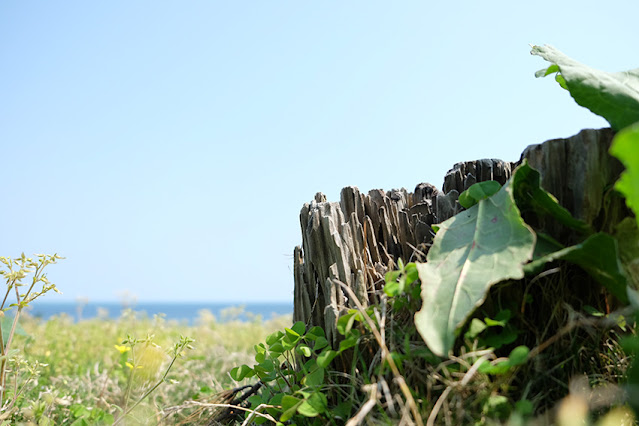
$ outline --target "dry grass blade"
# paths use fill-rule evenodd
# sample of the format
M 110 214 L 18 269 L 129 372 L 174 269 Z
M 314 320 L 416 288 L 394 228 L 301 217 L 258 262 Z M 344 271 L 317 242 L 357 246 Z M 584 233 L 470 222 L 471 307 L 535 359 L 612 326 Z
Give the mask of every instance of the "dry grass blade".
M 462 379 L 459 383 L 460 388 L 467 386 L 485 360 L 489 359 L 492 354 L 492 351 L 481 351 L 485 353 L 478 358 L 464 375 Z M 431 412 L 427 421 L 427 426 L 433 426 L 436 419 L 448 395 L 453 390 L 453 385 L 449 385 L 439 397 Z M 458 358 L 455 360 L 461 365 L 465 360 Z
M 378 385 L 375 384 L 367 386 L 370 388 L 370 395 L 369 399 L 360 409 L 346 424 L 346 426 L 355 426 L 359 425 L 363 421 L 370 411 L 377 403 L 379 399 L 379 394 Z
M 348 294 L 351 299 L 355 304 L 369 326 L 378 344 L 382 350 L 382 356 L 391 369 L 393 375 L 406 399 L 412 413 L 414 419 L 417 425 L 423 426 L 423 422 L 416 403 L 403 377 L 400 373 L 385 343 L 371 318 L 366 312 L 360 301 L 358 299 L 352 289 L 342 282 L 335 279 L 333 281 L 341 286 Z
M 601 318 L 588 318 L 571 321 L 560 329 L 552 336 L 531 350 L 529 355 L 529 359 L 533 358 L 538 355 L 554 343 L 563 336 L 569 333 L 575 328 L 599 326 L 610 328 L 618 324 L 618 318 L 621 317 L 630 315 L 633 311 L 633 307 L 626 307 L 610 314 L 608 316 Z
M 252 413 L 250 418 L 254 418 L 255 416 L 264 418 L 274 423 L 277 423 L 277 420 L 270 415 L 256 411 L 260 408 L 269 408 L 274 406 L 260 405 L 254 410 L 249 408 L 231 404 L 215 403 L 206 403 L 195 401 L 188 401 L 183 404 L 179 406 L 167 408 L 165 411 L 178 411 L 185 408 L 192 407 L 199 407 L 205 409 L 239 410 Z M 220 422 L 214 420 L 212 424 L 216 424 Z
M 450 385 L 442 393 L 438 399 L 431 412 L 427 420 L 427 426 L 433 426 L 439 412 L 449 393 L 451 392 L 452 388 Z
M 276 408 L 275 406 L 271 405 L 264 404 L 260 404 L 255 408 L 256 409 L 251 411 L 251 413 L 245 420 L 242 424 L 242 426 L 247 426 L 251 420 L 257 416 L 265 418 L 273 422 L 273 423 L 277 423 L 277 421 L 271 416 L 270 415 L 261 413 L 261 410 L 268 408 Z M 276 407 L 279 408 L 281 407 Z
M 386 381 L 381 376 L 379 382 L 382 390 L 387 403 L 387 408 L 391 415 L 396 415 L 396 411 L 394 406 L 393 399 L 391 395 L 390 389 Z
M 209 424 L 218 424 L 229 421 L 238 415 L 237 408 L 242 406 L 248 397 L 254 394 L 263 385 L 259 380 L 256 384 L 243 386 L 232 389 L 226 390 L 217 394 L 207 402 L 193 401 L 189 401 L 179 406 L 170 407 L 164 410 L 165 414 L 165 420 L 170 415 L 187 408 L 195 406 L 200 407 L 199 409 L 185 418 L 178 424 L 192 424 L 203 415 L 204 411 L 209 410 L 214 413 Z M 251 411 L 243 406 L 242 411 Z

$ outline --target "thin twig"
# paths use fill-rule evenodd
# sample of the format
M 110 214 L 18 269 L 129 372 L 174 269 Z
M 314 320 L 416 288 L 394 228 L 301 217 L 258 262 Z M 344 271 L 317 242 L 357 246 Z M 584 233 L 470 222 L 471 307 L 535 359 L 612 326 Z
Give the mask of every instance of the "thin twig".
M 271 405 L 264 404 L 260 404 L 255 408 L 256 409 L 251 411 L 251 413 L 245 420 L 242 424 L 242 426 L 247 426 L 252 419 L 256 416 L 260 416 L 264 418 L 266 418 L 275 423 L 277 423 L 277 421 L 271 416 L 262 414 L 259 410 L 267 408 L 275 408 L 275 406 Z
M 537 275 L 526 285 L 522 299 L 522 305 L 521 303 L 520 313 L 523 315 L 525 311 L 526 299 L 527 294 L 528 290 L 531 286 L 533 284 L 540 279 L 544 277 L 561 271 L 561 268 L 552 268 L 541 273 Z
M 371 389 L 369 399 L 360 409 L 355 416 L 350 419 L 346 424 L 346 426 L 358 426 L 365 418 L 373 407 L 377 404 L 378 400 L 378 384 L 372 384 L 374 385 L 369 385 Z
M 427 255 L 427 254 L 420 250 L 415 246 L 409 243 L 406 244 L 413 250 L 413 252 L 409 260 L 410 261 L 411 261 L 415 253 L 421 254 L 420 255 L 424 258 L 422 259 L 426 259 Z
M 611 327 L 617 324 L 617 319 L 621 316 L 625 316 L 631 314 L 635 309 L 631 307 L 626 307 L 610 314 L 603 318 L 596 318 L 592 319 L 588 318 L 570 322 L 563 327 L 556 333 L 552 336 L 531 350 L 527 359 L 532 359 L 555 342 L 560 338 L 574 329 L 580 327 L 592 326 L 600 324 Z
M 174 409 L 183 408 L 189 406 L 197 406 L 205 408 L 225 408 L 236 409 L 248 412 L 254 412 L 255 410 L 237 405 L 229 404 L 205 403 L 200 402 L 196 401 L 186 401 L 182 406 L 176 407 L 168 407 L 163 411 L 170 411 Z M 256 411 L 255 415 L 266 419 L 274 423 L 277 423 L 276 419 L 270 415 L 257 412 Z M 264 408 L 282 408 L 279 406 L 264 405 Z

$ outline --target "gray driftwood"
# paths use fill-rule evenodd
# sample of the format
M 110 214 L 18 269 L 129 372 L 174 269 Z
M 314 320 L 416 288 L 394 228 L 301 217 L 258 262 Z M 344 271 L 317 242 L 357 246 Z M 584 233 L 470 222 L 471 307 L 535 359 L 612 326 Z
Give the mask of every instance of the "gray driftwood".
M 400 257 L 403 261 L 424 260 L 433 236 L 431 225 L 444 221 L 461 210 L 457 200 L 460 193 L 476 182 L 494 180 L 505 183 L 518 163 L 526 157 L 531 165 L 542 173 L 542 186 L 557 197 L 559 201 L 577 217 L 590 223 L 595 224 L 616 219 L 602 218 L 602 207 L 606 199 L 606 192 L 622 170 L 622 166 L 607 153 L 613 134 L 610 129 L 584 130 L 571 138 L 553 140 L 526 148 L 519 162 L 514 163 L 493 159 L 486 159 L 455 164 L 445 177 L 442 192 L 429 183 L 419 183 L 412 193 L 403 188 L 388 191 L 372 190 L 363 195 L 356 187 L 343 188 L 339 202 L 329 202 L 322 193 L 316 194 L 314 200 L 303 206 L 300 215 L 302 246 L 294 248 L 294 320 L 324 327 L 330 342 L 336 344 L 339 339 L 335 326 L 340 313 L 355 306 L 334 280 L 339 280 L 351 288 L 365 307 L 376 302 L 384 282 L 384 275 Z M 626 214 L 622 203 L 617 200 L 619 216 Z

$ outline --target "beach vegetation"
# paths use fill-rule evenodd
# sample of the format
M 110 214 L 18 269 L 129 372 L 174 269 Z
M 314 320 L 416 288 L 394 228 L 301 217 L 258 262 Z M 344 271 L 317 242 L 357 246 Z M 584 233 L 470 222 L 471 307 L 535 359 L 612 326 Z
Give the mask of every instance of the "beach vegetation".
M 590 69 L 553 48 L 534 46 L 532 52 L 551 62 L 538 76 L 550 75 L 582 105 L 603 116 L 617 132 L 610 150 L 627 168 L 610 195 L 624 198 L 631 213 L 613 229 L 601 229 L 577 219 L 540 185 L 540 174 L 524 160 L 505 184 L 478 183 L 459 196 L 464 211 L 433 228 L 437 232 L 424 262 L 391 262 L 377 303 L 364 308 L 351 288 L 334 279 L 354 308 L 343 312 L 337 322 L 337 344 L 330 344 L 327 330 L 282 318 L 219 322 L 210 313 L 202 312 L 196 324 L 169 321 L 161 316 L 148 318 L 126 309 L 118 319 L 98 318 L 75 322 L 64 314 L 45 321 L 25 315 L 24 309 L 36 299 L 55 288 L 41 271 L 59 256 L 2 258 L 8 295 L 15 293 L 15 303 L 2 304 L 3 313 L 14 311 L 10 322 L 3 320 L 0 374 L 1 424 L 213 424 L 340 425 L 432 424 L 513 425 L 537 424 L 632 425 L 639 419 L 639 339 L 636 326 L 639 319 L 639 230 L 639 123 L 637 70 L 611 74 Z M 543 224 L 552 223 L 559 228 L 546 228 Z

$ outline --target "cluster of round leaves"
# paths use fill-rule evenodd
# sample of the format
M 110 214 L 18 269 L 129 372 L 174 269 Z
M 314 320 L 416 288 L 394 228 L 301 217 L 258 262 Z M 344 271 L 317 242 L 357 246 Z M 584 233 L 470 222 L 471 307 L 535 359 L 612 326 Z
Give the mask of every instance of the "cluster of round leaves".
M 340 328 L 346 338 L 340 342 L 339 350 L 333 350 L 329 344 L 324 331 L 321 327 L 313 327 L 308 330 L 303 322 L 297 322 L 292 327 L 273 333 L 267 337 L 265 342 L 254 346 L 256 363 L 252 368 L 245 364 L 230 370 L 231 377 L 237 381 L 255 377 L 263 383 L 262 391 L 248 398 L 253 411 L 261 405 L 266 406 L 266 411 L 282 423 L 300 416 L 307 419 L 304 423 L 309 424 L 309 418 L 316 418 L 317 424 L 323 424 L 322 417 L 328 415 L 327 380 L 327 368 L 334 358 L 344 351 L 356 345 L 360 336 L 359 330 Z M 331 416 L 339 415 L 342 410 L 346 416 L 351 408 L 344 405 L 336 410 L 331 408 Z M 256 424 L 262 423 L 267 420 L 262 417 L 255 419 Z

